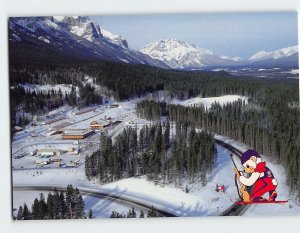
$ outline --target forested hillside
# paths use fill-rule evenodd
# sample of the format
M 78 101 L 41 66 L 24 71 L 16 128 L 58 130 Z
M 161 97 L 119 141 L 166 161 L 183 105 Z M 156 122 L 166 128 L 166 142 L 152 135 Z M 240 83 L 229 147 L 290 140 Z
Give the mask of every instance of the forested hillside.
M 97 63 L 65 64 L 24 63 L 14 62 L 10 62 L 10 86 L 13 86 L 10 91 L 11 99 L 12 126 L 21 123 L 16 121 L 15 116 L 16 109 L 35 114 L 40 114 L 45 111 L 49 111 L 62 105 L 67 104 L 73 106 L 86 106 L 96 103 L 101 103 L 103 95 L 114 96 L 117 100 L 121 100 L 139 97 L 152 92 L 162 90 L 167 91 L 171 98 L 175 97 L 180 99 L 193 97 L 199 95 L 203 97 L 224 95 L 229 94 L 238 94 L 261 100 L 265 105 L 269 104 L 268 98 L 277 98 L 277 95 L 271 95 L 279 90 L 290 90 L 285 93 L 284 99 L 285 103 L 298 100 L 298 92 L 296 84 L 297 80 L 287 80 L 283 81 L 273 80 L 261 80 L 240 78 L 232 76 L 224 72 L 218 72 L 196 71 L 192 72 L 169 70 L 162 69 L 140 65 L 133 65 L 103 61 Z M 70 84 L 79 88 L 80 95 L 79 99 L 73 89 L 69 94 L 51 91 L 47 93 L 41 93 L 26 91 L 19 84 L 29 84 L 39 85 Z M 95 79 L 95 84 L 104 87 L 101 93 L 92 86 L 87 85 L 83 85 L 84 78 L 87 74 Z
M 233 138 L 246 144 L 260 152 L 268 156 L 276 162 L 284 165 L 287 171 L 287 181 L 291 190 L 298 190 L 298 196 L 300 199 L 300 129 L 299 108 L 290 108 L 286 102 L 286 90 L 272 92 L 272 96 L 265 93 L 268 101 L 264 101 L 257 98 L 260 107 L 248 106 L 241 101 L 236 102 L 222 106 L 214 104 L 208 112 L 203 106 L 184 107 L 185 106 L 162 103 L 157 103 L 153 101 L 145 101 L 138 103 L 137 108 L 138 115 L 149 120 L 158 120 L 162 116 L 166 117 L 172 122 L 189 125 L 198 128 L 203 128 L 209 131 Z
M 262 95 L 265 90 L 273 87 L 288 86 L 292 83 L 296 84 L 297 80 L 286 80 L 281 83 L 277 80 L 255 79 L 238 78 L 223 71 L 218 72 L 206 71 L 188 71 L 168 70 L 142 65 L 136 65 L 103 61 L 98 63 L 64 64 L 56 64 L 22 63 L 12 62 L 10 65 L 10 84 L 15 85 L 21 83 L 46 84 L 56 84 L 69 83 L 75 85 L 80 85 L 85 75 L 96 78 L 96 83 L 109 89 L 116 99 L 121 100 L 142 96 L 147 92 L 162 90 L 168 91 L 172 97 L 183 98 L 189 98 L 200 94 L 202 97 L 223 95 L 228 94 L 238 94 L 250 96 L 258 95 Z M 296 86 L 292 93 L 297 98 L 297 90 Z

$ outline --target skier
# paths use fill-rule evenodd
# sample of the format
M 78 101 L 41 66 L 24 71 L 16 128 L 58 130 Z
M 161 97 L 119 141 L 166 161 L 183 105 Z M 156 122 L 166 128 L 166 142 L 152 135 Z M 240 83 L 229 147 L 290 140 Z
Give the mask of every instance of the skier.
M 263 202 L 265 201 L 274 202 L 277 196 L 276 188 L 277 186 L 277 181 L 274 176 L 271 170 L 266 166 L 266 162 L 262 162 L 261 156 L 255 150 L 249 149 L 245 152 L 244 152 L 241 158 L 241 162 L 244 168 L 244 172 L 251 175 L 249 178 L 245 177 L 243 172 L 238 171 L 237 168 L 234 168 L 235 173 L 237 174 L 237 178 L 239 179 L 240 183 L 246 186 L 254 186 L 252 192 L 251 190 L 250 197 L 252 202 Z M 265 193 L 269 193 L 269 197 L 268 200 L 262 197 Z

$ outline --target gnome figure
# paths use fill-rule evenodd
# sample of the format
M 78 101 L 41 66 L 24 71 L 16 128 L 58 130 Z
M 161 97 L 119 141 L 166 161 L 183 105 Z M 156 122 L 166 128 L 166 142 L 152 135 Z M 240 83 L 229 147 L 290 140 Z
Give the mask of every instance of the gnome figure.
M 266 166 L 266 162 L 263 162 L 261 157 L 259 153 L 251 149 L 249 149 L 243 153 L 241 160 L 242 166 L 243 164 L 244 169 L 244 173 L 234 170 L 238 174 L 239 180 L 243 185 L 248 186 L 254 186 L 250 194 L 251 201 L 256 202 L 267 201 L 274 202 L 277 196 L 276 188 L 277 186 L 277 181 L 274 177 L 272 171 Z M 269 193 L 269 197 L 268 200 L 262 197 L 265 193 Z M 247 177 L 243 174 L 248 173 Z

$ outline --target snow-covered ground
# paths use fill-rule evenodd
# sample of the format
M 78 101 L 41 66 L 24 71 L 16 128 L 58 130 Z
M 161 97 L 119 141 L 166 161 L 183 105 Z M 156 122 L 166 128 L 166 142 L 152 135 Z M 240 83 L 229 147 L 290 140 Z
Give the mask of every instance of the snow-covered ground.
M 293 74 L 299 74 L 299 69 L 294 69 L 290 70 L 290 73 Z
M 212 172 L 208 177 L 206 186 L 202 186 L 200 181 L 190 185 L 187 181 L 183 181 L 180 187 L 175 187 L 174 183 L 166 184 L 149 181 L 144 177 L 123 179 L 109 184 L 101 185 L 95 180 L 89 181 L 85 178 L 83 166 L 76 168 L 37 170 L 17 170 L 13 171 L 13 186 L 20 186 L 42 185 L 57 186 L 72 184 L 76 187 L 81 187 L 129 198 L 133 200 L 148 204 L 180 216 L 198 216 L 217 215 L 233 204 L 238 198 L 234 181 L 233 166 L 230 160 L 229 153 L 224 147 L 217 146 L 218 154 L 215 167 Z M 272 162 L 263 157 L 267 162 L 268 167 L 272 170 L 279 183 L 277 190 L 278 192 L 278 200 L 289 200 L 288 204 L 282 205 L 269 204 L 250 206 L 244 215 L 251 216 L 258 215 L 292 215 L 300 213 L 300 206 L 288 192 L 288 188 L 285 182 L 285 174 L 283 168 L 279 165 Z M 219 193 L 215 191 L 216 184 L 225 184 L 225 193 Z M 234 146 L 245 149 L 242 144 L 233 141 L 229 139 L 225 140 L 231 142 Z M 242 171 L 242 167 L 236 157 L 236 163 Z M 186 184 L 188 185 L 189 193 L 185 193 Z
M 25 130 L 19 132 L 14 135 L 14 139 L 12 145 L 13 158 L 19 158 L 17 159 L 13 159 L 12 163 L 13 169 L 22 168 L 38 168 L 34 163 L 37 159 L 37 157 L 29 156 L 29 153 L 37 149 L 49 148 L 67 151 L 69 147 L 78 147 L 74 144 L 75 140 L 62 140 L 61 134 L 52 134 L 57 130 L 61 131 L 66 130 L 86 129 L 89 128 L 92 121 L 101 121 L 109 118 L 112 121 L 121 121 L 120 124 L 113 125 L 106 128 L 107 134 L 113 137 L 119 133 L 126 127 L 129 126 L 140 128 L 148 122 L 145 120 L 138 118 L 135 113 L 135 103 L 140 100 L 138 99 L 130 101 L 120 102 L 118 107 L 110 108 L 111 100 L 106 104 L 92 107 L 92 110 L 78 115 L 75 114 L 79 109 L 63 106 L 51 112 L 51 116 L 60 117 L 65 117 L 66 119 L 45 125 L 40 122 L 35 126 L 28 125 Z M 85 139 L 80 141 L 80 154 L 76 156 L 66 153 L 61 156 L 63 164 L 66 164 L 72 160 L 79 160 L 83 162 L 86 155 L 91 153 L 99 147 L 99 136 L 100 132 L 96 131 L 94 134 Z M 47 165 L 44 167 L 57 167 L 57 164 L 52 164 L 51 165 Z
M 248 101 L 248 98 L 244 96 L 236 95 L 223 95 L 225 96 L 214 97 L 210 97 L 204 98 L 198 97 L 182 101 L 176 100 L 172 101 L 174 102 L 172 103 L 179 104 L 186 106 L 202 105 L 206 108 L 209 109 L 213 103 L 217 103 L 223 106 L 224 105 L 228 104 L 226 103 L 231 103 L 240 100 L 245 101 L 246 105 Z
M 109 218 L 112 212 L 113 211 L 117 212 L 123 215 L 127 215 L 128 211 L 133 208 L 134 208 L 135 211 L 137 215 L 138 218 L 142 209 L 146 218 L 147 214 L 147 209 L 139 206 L 138 205 L 130 204 L 126 202 L 122 201 L 118 202 L 114 201 L 114 199 L 107 199 L 103 198 L 103 199 L 96 197 L 83 195 L 83 197 L 85 204 L 85 212 L 88 213 L 89 209 L 92 209 L 94 218 Z
M 17 160 L 13 159 L 12 165 L 18 167 L 24 166 L 24 169 L 13 169 L 13 186 L 39 186 L 43 185 L 54 186 L 66 186 L 71 183 L 74 187 L 85 188 L 99 191 L 110 194 L 115 194 L 148 204 L 180 216 L 198 216 L 217 215 L 233 204 L 238 197 L 234 183 L 234 178 L 233 167 L 227 150 L 221 146 L 217 146 L 218 155 L 215 166 L 212 172 L 208 177 L 206 186 L 202 186 L 198 179 L 192 184 L 183 178 L 180 186 L 173 184 L 175 183 L 165 184 L 160 182 L 156 183 L 148 180 L 144 177 L 124 179 L 109 184 L 101 185 L 96 179 L 89 181 L 85 178 L 84 166 L 80 166 L 72 168 L 57 168 L 53 167 L 48 169 L 32 168 L 33 157 L 26 156 Z M 99 119 L 109 118 L 121 120 L 123 122 L 108 129 L 108 134 L 113 137 L 119 134 L 125 127 L 130 125 L 139 128 L 148 123 L 147 121 L 137 117 L 135 111 L 135 105 L 138 99 L 132 101 L 120 102 L 118 108 L 110 108 L 106 105 L 97 107 L 96 111 L 89 112 L 79 115 L 73 115 L 74 109 L 66 109 L 63 113 L 67 118 L 68 123 L 66 127 L 61 121 L 50 125 L 39 125 L 27 128 L 27 132 L 21 132 L 17 134 L 15 139 L 12 144 L 13 155 L 28 152 L 37 148 L 44 147 L 49 147 L 65 149 L 72 145 L 73 141 L 63 141 L 65 144 L 57 143 L 62 140 L 60 135 L 49 135 L 49 127 L 61 126 L 62 129 L 67 128 L 84 128 L 88 126 L 91 121 Z M 295 200 L 294 196 L 289 194 L 289 190 L 285 182 L 285 172 L 282 166 L 268 160 L 266 156 L 262 156 L 264 160 L 267 161 L 267 165 L 273 172 L 278 181 L 278 200 L 282 200 L 289 199 L 289 203 L 285 205 L 256 205 L 249 208 L 245 215 L 291 215 L 300 213 L 300 206 Z M 178 102 L 181 104 L 190 105 L 199 103 L 203 104 L 208 108 L 216 101 L 221 104 L 223 104 L 241 99 L 247 101 L 247 97 L 237 96 L 221 96 L 223 97 L 201 98 L 195 98 L 190 100 Z M 101 206 L 106 206 L 101 200 L 88 200 L 87 206 L 95 206 L 94 214 L 99 217 L 106 216 L 115 208 L 121 210 L 113 205 L 107 205 L 108 214 Z M 217 135 L 216 137 L 238 148 L 242 151 L 246 150 L 247 146 L 230 139 Z M 96 134 L 82 141 L 88 145 L 99 140 L 98 134 Z M 225 184 L 225 193 L 216 192 L 215 188 L 217 184 Z M 23 202 L 23 198 L 20 194 L 19 196 L 14 197 L 14 201 L 19 202 Z M 66 161 L 74 157 L 68 154 L 61 156 Z M 40 137 L 29 137 L 32 132 L 38 133 Z M 84 155 L 75 156 L 83 161 Z M 184 192 L 187 185 L 190 193 Z M 240 161 L 235 161 L 239 165 Z
M 178 216 L 198 216 L 217 215 L 219 214 L 233 204 L 237 197 L 234 182 L 234 177 L 232 172 L 233 168 L 230 160 L 229 153 L 226 149 L 220 146 L 217 146 L 218 154 L 216 165 L 213 171 L 208 177 L 208 184 L 202 187 L 201 182 L 197 181 L 193 184 L 189 184 L 187 180 L 182 182 L 187 184 L 189 189 L 190 189 L 188 193 L 185 192 L 186 185 L 184 184 L 179 187 L 175 187 L 174 183 L 169 184 L 157 183 L 147 180 L 146 177 L 122 179 L 122 180 L 101 186 L 101 189 L 105 189 L 114 190 L 116 193 L 134 198 L 145 203 L 152 204 L 156 207 L 175 214 Z M 217 192 L 215 190 L 217 184 L 221 184 L 225 185 L 225 193 Z
M 16 186 L 46 185 L 53 186 L 67 185 L 71 183 L 75 187 L 83 187 L 129 198 L 161 209 L 175 214 L 179 216 L 196 216 L 217 215 L 233 204 L 237 197 L 234 182 L 234 176 L 232 170 L 233 169 L 227 149 L 217 145 L 218 154 L 216 164 L 213 171 L 208 177 L 208 185 L 202 186 L 200 181 L 193 184 L 187 184 L 190 190 L 189 194 L 185 192 L 185 183 L 180 187 L 175 187 L 174 183 L 166 185 L 161 183 L 156 183 L 148 180 L 144 177 L 123 179 L 112 183 L 99 186 L 96 181 L 89 181 L 85 178 L 83 166 L 76 168 L 39 170 L 19 170 L 13 171 L 13 185 Z M 225 193 L 220 193 L 215 191 L 216 184 L 224 184 L 226 189 Z

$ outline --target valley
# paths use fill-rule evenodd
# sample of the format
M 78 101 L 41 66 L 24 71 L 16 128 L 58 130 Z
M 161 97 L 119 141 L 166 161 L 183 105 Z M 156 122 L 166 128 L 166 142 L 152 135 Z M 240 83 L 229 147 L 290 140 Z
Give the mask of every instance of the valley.
M 298 46 L 292 46 L 268 52 L 261 51 L 246 59 L 235 56 L 218 55 L 211 50 L 177 39 L 160 40 L 138 50 L 131 49 L 129 44 L 123 36 L 112 33 L 87 16 L 51 16 L 47 17 L 10 17 L 9 22 L 9 50 L 11 151 L 12 197 L 13 218 L 20 220 L 31 219 L 30 213 L 35 211 L 34 198 L 43 193 L 47 198 L 39 198 L 40 208 L 49 204 L 49 214 L 46 210 L 35 219 L 171 217 L 185 217 L 231 215 L 293 215 L 299 213 L 300 183 L 299 155 L 300 147 Z M 264 207 L 257 205 L 231 212 L 240 198 L 237 190 L 230 153 L 240 170 L 244 170 L 240 155 L 249 149 L 255 149 L 272 170 L 278 182 L 278 200 L 288 200 L 286 205 Z M 51 201 L 58 199 L 57 190 L 61 192 L 60 204 L 65 208 L 56 211 Z M 29 211 L 24 218 L 23 208 Z

